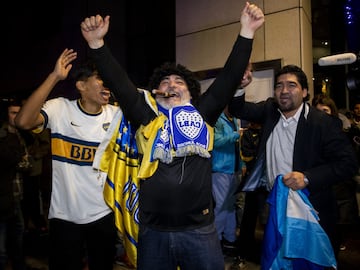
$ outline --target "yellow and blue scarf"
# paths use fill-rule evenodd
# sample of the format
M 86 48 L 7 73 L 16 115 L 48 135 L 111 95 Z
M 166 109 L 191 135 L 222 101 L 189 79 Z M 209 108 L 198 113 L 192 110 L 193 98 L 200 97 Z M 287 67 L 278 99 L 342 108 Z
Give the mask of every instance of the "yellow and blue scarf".
M 140 126 L 136 134 L 136 139 L 139 151 L 143 156 L 140 167 L 138 177 L 142 179 L 149 178 L 156 171 L 159 161 L 167 164 L 171 163 L 174 157 L 180 157 L 192 155 L 198 155 L 208 159 L 211 156 L 209 152 L 213 149 L 214 131 L 212 127 L 207 124 L 197 110 L 189 102 L 188 104 L 172 108 L 168 110 L 157 104 L 148 91 L 143 91 L 146 101 L 157 115 L 155 119 L 145 126 Z

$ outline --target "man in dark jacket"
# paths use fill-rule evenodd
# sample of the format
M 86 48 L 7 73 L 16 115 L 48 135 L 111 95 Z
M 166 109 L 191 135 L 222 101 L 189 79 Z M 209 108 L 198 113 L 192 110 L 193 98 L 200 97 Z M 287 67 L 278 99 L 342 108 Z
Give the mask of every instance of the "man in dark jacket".
M 256 179 L 266 179 L 266 181 L 259 181 L 257 188 L 265 187 L 270 190 L 277 175 L 283 175 L 283 181 L 286 186 L 294 190 L 307 188 L 310 192 L 309 199 L 319 216 L 321 225 L 331 240 L 333 247 L 335 247 L 336 203 L 331 187 L 336 183 L 353 176 L 357 171 L 358 166 L 353 148 L 339 125 L 338 120 L 319 111 L 312 107 L 306 102 L 308 98 L 308 84 L 306 75 L 298 66 L 290 65 L 284 67 L 275 75 L 274 88 L 274 97 L 270 98 L 264 102 L 258 104 L 246 102 L 244 93 L 237 93 L 229 107 L 230 112 L 236 117 L 247 120 L 262 123 L 262 128 L 257 157 L 257 166 L 264 166 L 265 178 L 260 176 Z M 251 172 L 260 172 L 255 167 Z M 252 179 L 252 174 L 247 179 Z M 263 156 L 263 160 L 258 160 Z
M 126 118 L 135 126 L 140 126 L 137 141 L 144 155 L 139 170 L 139 178 L 143 179 L 140 186 L 139 201 L 139 213 L 140 225 L 137 250 L 137 269 L 176 269 L 178 265 L 182 269 L 224 269 L 224 261 L 214 223 L 211 183 L 211 163 L 210 152 L 213 144 L 211 134 L 216 121 L 236 90 L 248 65 L 254 33 L 262 25 L 264 18 L 262 11 L 255 5 L 246 3 L 241 16 L 241 29 L 232 51 L 222 70 L 205 94 L 200 95 L 199 83 L 185 66 L 166 64 L 155 70 L 150 82 L 151 90 L 155 90 L 155 98 L 149 95 L 148 91 L 139 92 L 110 53 L 103 40 L 109 26 L 109 15 L 104 18 L 98 15 L 87 18 L 81 23 L 82 33 L 91 49 L 89 55 L 93 58 L 104 81 L 113 91 Z
M 7 118 L 0 128 L 0 167 L 2 174 L 0 178 L 0 269 L 5 269 L 8 261 L 11 261 L 12 269 L 17 270 L 25 270 L 25 259 L 23 249 L 23 240 L 24 226 L 23 215 L 21 209 L 22 184 L 21 174 L 19 164 L 26 164 L 26 162 L 20 163 L 26 159 L 24 141 L 15 126 L 14 119 L 21 107 L 21 102 L 16 100 L 11 100 L 7 105 Z

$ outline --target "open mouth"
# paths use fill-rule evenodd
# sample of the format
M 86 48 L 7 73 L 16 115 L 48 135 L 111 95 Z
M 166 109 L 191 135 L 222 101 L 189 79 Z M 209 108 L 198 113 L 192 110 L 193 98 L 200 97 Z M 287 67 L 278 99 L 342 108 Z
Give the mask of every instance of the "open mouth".
M 111 94 L 109 90 L 105 89 L 101 91 L 100 94 L 105 98 L 109 98 Z

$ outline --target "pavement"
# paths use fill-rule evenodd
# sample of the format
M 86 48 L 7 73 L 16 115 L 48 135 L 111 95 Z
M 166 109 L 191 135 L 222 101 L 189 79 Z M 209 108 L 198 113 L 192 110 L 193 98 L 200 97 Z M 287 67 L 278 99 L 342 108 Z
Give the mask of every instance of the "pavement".
M 47 254 L 48 250 L 47 243 L 48 235 L 45 233 L 40 234 L 32 232 L 25 235 L 25 245 L 26 259 L 29 270 L 48 270 L 47 261 Z M 359 209 L 359 222 L 352 229 L 347 231 L 344 243 L 346 249 L 339 251 L 338 260 L 338 270 L 360 270 L 360 207 Z M 225 257 L 225 270 L 239 270 L 243 269 L 250 270 L 260 270 L 261 242 L 263 232 L 261 228 L 256 229 L 256 246 L 254 254 L 245 263 L 240 265 L 233 257 Z M 118 264 L 114 264 L 114 270 L 130 270 L 131 268 Z M 356 179 L 358 183 L 357 197 L 359 207 L 360 205 L 360 176 Z M 9 266 L 6 270 L 12 270 Z

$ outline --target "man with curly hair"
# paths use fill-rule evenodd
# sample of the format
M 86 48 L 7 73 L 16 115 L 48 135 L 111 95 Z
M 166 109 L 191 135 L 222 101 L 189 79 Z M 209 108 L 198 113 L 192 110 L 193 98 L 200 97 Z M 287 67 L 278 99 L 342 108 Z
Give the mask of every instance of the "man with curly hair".
M 112 89 L 126 118 L 134 125 L 139 127 L 137 131 L 137 141 L 142 158 L 138 176 L 141 180 L 139 199 L 139 218 L 140 222 L 137 252 L 137 269 L 176 269 L 178 265 L 182 270 L 191 269 L 224 269 L 224 261 L 220 244 L 214 224 L 214 220 L 211 178 L 211 153 L 213 145 L 213 128 L 219 116 L 234 94 L 241 80 L 249 61 L 254 33 L 264 22 L 263 12 L 255 5 L 246 3 L 241 16 L 241 30 L 233 49 L 222 71 L 204 94 L 200 96 L 200 86 L 193 73 L 181 65 L 168 63 L 155 70 L 150 82 L 153 97 L 149 91 L 139 91 L 129 79 L 126 73 L 111 54 L 104 42 L 104 37 L 108 30 L 110 17 L 92 16 L 85 19 L 81 24 L 81 31 L 90 48 L 89 56 L 94 60 L 105 83 Z

